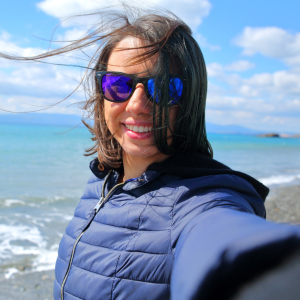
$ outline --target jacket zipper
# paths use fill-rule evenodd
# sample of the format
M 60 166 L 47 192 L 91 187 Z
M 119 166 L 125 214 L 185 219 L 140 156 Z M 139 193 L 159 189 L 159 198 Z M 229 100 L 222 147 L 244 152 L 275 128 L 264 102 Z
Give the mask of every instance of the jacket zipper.
M 110 175 L 112 170 L 110 170 L 104 182 L 102 189 L 102 195 L 99 201 L 96 205 L 93 210 L 94 214 L 91 218 L 88 223 L 83 230 L 76 240 L 73 247 L 70 259 L 66 273 L 61 286 L 61 300 L 64 300 L 64 286 L 68 277 L 72 263 L 73 260 L 76 247 L 82 236 L 89 226 L 103 205 L 117 188 L 125 184 L 125 182 L 118 184 L 115 185 L 109 192 L 105 198 L 104 195 L 104 190 L 108 179 Z

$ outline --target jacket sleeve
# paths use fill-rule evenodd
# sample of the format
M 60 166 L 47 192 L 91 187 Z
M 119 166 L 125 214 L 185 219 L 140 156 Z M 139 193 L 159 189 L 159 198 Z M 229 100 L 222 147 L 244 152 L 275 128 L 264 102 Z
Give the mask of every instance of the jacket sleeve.
M 214 299 L 226 299 L 235 293 L 240 286 L 266 271 L 277 266 L 286 258 L 290 256 L 296 251 L 300 249 L 300 227 L 273 223 L 255 215 L 248 213 L 221 207 L 217 207 L 206 211 L 194 218 L 185 228 L 179 238 L 176 246 L 174 262 L 171 280 L 171 300 L 184 300 L 199 299 L 203 300 Z

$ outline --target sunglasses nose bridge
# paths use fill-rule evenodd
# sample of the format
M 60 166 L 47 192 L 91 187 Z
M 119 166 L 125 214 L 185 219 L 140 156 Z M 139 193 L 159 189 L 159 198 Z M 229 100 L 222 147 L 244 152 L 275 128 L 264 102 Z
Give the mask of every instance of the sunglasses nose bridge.
M 144 99 L 145 95 L 148 100 L 147 93 L 147 82 L 145 81 L 139 80 L 134 83 L 133 92 L 133 93 L 137 93 L 136 92 L 144 94 L 143 97 Z M 143 88 L 143 92 L 141 92 L 140 88 Z
M 148 84 L 147 86 L 148 80 L 147 78 L 138 78 L 138 77 L 134 79 L 133 86 L 133 90 L 134 92 L 137 88 L 138 84 L 142 84 L 144 88 L 145 93 L 147 94 L 148 90 Z
M 134 89 L 132 94 L 128 100 L 126 108 L 126 111 L 130 112 L 132 115 L 149 114 L 152 112 L 152 103 L 149 99 L 146 92 L 144 83 L 142 82 L 136 82 L 135 85 L 135 89 Z
M 140 83 L 144 86 L 145 92 L 147 88 L 147 84 L 148 80 L 144 78 L 136 78 L 134 81 L 134 88 L 136 88 L 137 84 Z

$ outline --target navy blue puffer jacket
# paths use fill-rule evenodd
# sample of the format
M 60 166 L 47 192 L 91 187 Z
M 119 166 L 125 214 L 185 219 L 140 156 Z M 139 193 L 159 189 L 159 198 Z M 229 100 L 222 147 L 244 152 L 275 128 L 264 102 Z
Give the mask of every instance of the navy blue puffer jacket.
M 293 227 L 280 226 L 266 221 L 263 201 L 269 190 L 249 175 L 234 171 L 212 159 L 195 153 L 183 158 L 171 158 L 162 163 L 151 165 L 141 177 L 116 185 L 119 173 L 115 170 L 98 171 L 98 160 L 91 161 L 91 169 L 94 174 L 91 178 L 60 243 L 55 272 L 54 299 L 76 300 L 141 299 L 155 300 L 162 299 L 213 299 L 213 284 L 224 285 L 231 271 L 235 269 L 236 282 L 240 281 L 239 269 L 248 264 L 252 257 L 268 257 L 259 261 L 259 267 L 251 271 L 252 275 L 267 264 L 278 259 L 299 245 L 300 236 L 299 231 Z M 265 254 L 272 245 L 279 250 L 269 256 Z

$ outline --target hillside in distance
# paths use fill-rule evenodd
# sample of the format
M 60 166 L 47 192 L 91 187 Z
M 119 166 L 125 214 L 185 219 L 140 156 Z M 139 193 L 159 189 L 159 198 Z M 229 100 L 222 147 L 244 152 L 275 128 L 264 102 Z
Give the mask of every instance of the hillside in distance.
M 247 134 L 254 135 L 263 133 L 265 131 L 260 131 L 237 125 L 219 125 L 210 123 L 206 123 L 206 129 L 208 133 L 215 133 L 234 134 Z
M 17 114 L 7 113 L 5 114 L 0 114 L 0 123 L 5 124 L 21 124 L 32 125 L 65 126 L 76 126 L 81 123 L 81 117 L 77 115 L 58 114 L 36 113 L 21 113 Z M 216 133 L 239 134 L 258 134 L 263 133 L 263 131 L 259 131 L 236 125 L 219 125 L 210 123 L 206 123 L 206 128 L 208 133 Z
M 81 117 L 77 115 L 58 114 L 36 113 L 20 113 L 16 114 L 10 113 L 8 114 L 0 114 L 0 123 L 8 124 L 12 124 L 37 125 L 60 126 L 76 126 L 81 123 Z

